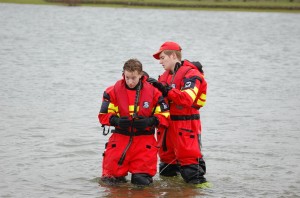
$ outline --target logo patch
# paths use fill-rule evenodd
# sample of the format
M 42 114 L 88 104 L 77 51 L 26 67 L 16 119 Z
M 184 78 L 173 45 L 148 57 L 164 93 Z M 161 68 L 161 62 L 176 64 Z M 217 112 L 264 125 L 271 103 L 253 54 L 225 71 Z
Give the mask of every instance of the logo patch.
M 191 87 L 191 84 L 193 84 L 189 81 L 185 83 L 185 88 Z
M 150 104 L 149 106 L 149 102 L 143 102 L 143 108 L 147 108 L 145 109 L 149 108 Z
M 177 86 L 175 84 L 171 84 L 171 87 L 174 88 Z
M 161 102 L 161 104 L 163 108 L 162 107 L 163 111 L 168 110 L 168 105 L 167 104 L 163 102 L 162 104 Z

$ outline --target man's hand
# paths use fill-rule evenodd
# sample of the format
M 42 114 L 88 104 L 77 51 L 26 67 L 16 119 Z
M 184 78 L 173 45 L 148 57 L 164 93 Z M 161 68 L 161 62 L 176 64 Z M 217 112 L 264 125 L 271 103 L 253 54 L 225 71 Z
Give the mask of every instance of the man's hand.
M 118 116 L 112 116 L 110 119 L 110 124 L 113 126 L 118 126 L 122 129 L 127 130 L 129 126 L 130 127 L 131 125 L 131 120 L 128 119 L 128 117 L 123 117 L 119 118 Z
M 169 90 L 173 89 L 172 88 L 168 86 L 165 86 L 161 83 L 156 80 L 157 79 L 152 78 L 148 78 L 147 81 L 150 83 L 160 91 L 165 98 L 168 94 Z

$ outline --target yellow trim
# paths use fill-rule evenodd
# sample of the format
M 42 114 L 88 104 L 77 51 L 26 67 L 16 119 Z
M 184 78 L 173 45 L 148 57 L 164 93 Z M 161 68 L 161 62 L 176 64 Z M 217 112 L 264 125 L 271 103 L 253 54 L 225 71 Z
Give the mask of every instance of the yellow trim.
M 171 115 L 170 114 L 169 112 L 161 112 L 160 114 L 167 118 Z
M 133 112 L 134 110 L 134 105 L 129 105 L 128 108 L 129 108 L 129 112 Z
M 108 107 L 108 113 L 118 113 L 119 111 L 118 106 L 113 105 L 115 104 L 110 103 Z
M 165 117 L 166 118 L 167 118 L 171 115 L 170 114 L 169 112 L 158 112 L 160 113 L 155 113 L 155 115 L 161 115 Z
M 198 87 L 195 86 L 193 90 L 194 90 L 195 94 L 197 95 L 199 90 Z
M 196 95 L 193 90 L 189 89 L 183 91 L 189 94 L 188 95 L 192 98 L 193 102 L 194 101 L 196 97 Z
M 202 93 L 200 96 L 200 99 L 205 100 L 206 100 L 206 94 Z
M 129 105 L 128 108 L 129 108 L 129 112 L 134 112 L 134 105 Z M 139 106 L 137 106 L 137 113 L 139 110 Z
M 156 105 L 155 113 L 160 113 L 161 111 L 161 109 L 159 105 L 157 107 Z M 153 109 L 152 110 L 153 112 Z
M 197 102 L 197 106 L 198 105 L 203 107 L 204 106 L 206 102 L 199 99 Z
M 158 114 L 163 116 L 167 118 L 168 118 L 170 114 L 169 115 L 169 111 L 163 112 L 162 113 L 160 105 L 157 105 L 155 110 L 154 114 Z

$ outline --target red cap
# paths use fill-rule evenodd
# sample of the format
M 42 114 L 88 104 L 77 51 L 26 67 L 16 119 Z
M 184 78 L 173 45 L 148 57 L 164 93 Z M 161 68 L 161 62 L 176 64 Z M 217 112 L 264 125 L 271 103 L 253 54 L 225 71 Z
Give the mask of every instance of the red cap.
M 167 50 L 173 50 L 180 51 L 182 50 L 180 46 L 178 46 L 180 45 L 176 43 L 171 41 L 166 41 L 168 42 L 163 43 L 160 48 L 159 51 L 154 54 L 153 53 L 153 57 L 156 59 L 159 59 L 159 56 L 162 51 Z

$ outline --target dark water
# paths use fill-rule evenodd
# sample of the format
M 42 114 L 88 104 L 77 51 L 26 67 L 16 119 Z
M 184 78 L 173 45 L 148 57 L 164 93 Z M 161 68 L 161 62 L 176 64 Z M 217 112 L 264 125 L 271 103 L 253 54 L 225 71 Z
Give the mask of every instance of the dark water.
M 299 144 L 300 132 L 300 81 L 300 18 L 300 14 L 272 13 L 223 12 L 127 9 L 0 4 L 0 103 L 0 197 L 210 197 L 300 197 L 300 149 Z M 104 89 L 121 77 L 121 67 L 127 59 L 135 57 L 141 60 L 145 69 L 153 78 L 163 71 L 161 67 L 151 56 L 165 40 L 174 40 L 182 45 L 184 58 L 191 60 L 200 60 L 205 68 L 205 74 L 209 85 L 207 103 L 201 114 L 203 125 L 203 149 L 207 166 L 207 179 L 213 183 L 213 187 L 209 189 L 198 189 L 185 184 L 180 177 L 168 179 L 155 176 L 154 185 L 143 189 L 127 184 L 118 187 L 100 186 L 97 182 L 101 173 L 102 154 L 107 137 L 103 137 L 97 118 Z

